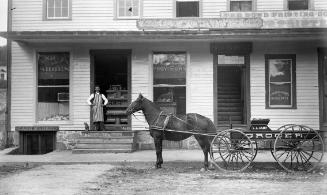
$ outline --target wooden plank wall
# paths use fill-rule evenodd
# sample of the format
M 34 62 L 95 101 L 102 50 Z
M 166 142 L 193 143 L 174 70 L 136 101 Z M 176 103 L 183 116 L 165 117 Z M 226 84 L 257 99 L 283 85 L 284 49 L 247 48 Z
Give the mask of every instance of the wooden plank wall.
M 93 30 L 100 31 L 104 30 L 108 31 L 127 30 L 138 30 L 136 27 L 136 20 L 117 19 L 115 15 L 115 1 L 101 0 L 94 0 L 90 1 L 80 0 L 72 0 L 72 20 L 57 20 L 51 21 L 43 19 L 43 0 L 13 0 L 13 7 L 17 8 L 13 10 L 12 26 L 13 31 L 64 31 Z M 143 10 L 142 12 L 143 18 L 170 18 L 174 17 L 174 0 L 143 0 Z M 227 11 L 227 4 L 226 0 L 202 0 L 202 16 L 206 18 L 219 17 L 221 12 Z M 269 11 L 284 10 L 284 0 L 256 0 L 257 7 L 256 11 Z M 315 0 L 313 6 L 316 10 L 327 9 L 327 0 Z
M 317 46 L 308 42 L 279 42 L 258 42 L 253 45 L 253 51 L 251 55 L 251 113 L 252 118 L 270 118 L 271 120 L 269 125 L 272 129 L 276 129 L 282 125 L 291 123 L 307 125 L 316 129 L 319 129 L 319 110 L 318 69 Z M 297 109 L 265 109 L 265 70 L 264 55 L 266 54 L 296 54 L 296 85 L 297 105 Z

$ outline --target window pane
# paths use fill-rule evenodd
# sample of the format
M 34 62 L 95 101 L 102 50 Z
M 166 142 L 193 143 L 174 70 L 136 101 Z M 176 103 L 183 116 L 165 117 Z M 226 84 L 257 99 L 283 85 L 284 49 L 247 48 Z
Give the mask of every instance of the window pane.
M 55 0 L 55 7 L 57 8 L 61 8 L 61 0 Z
M 186 2 L 180 1 L 182 2 L 176 2 L 176 17 L 199 17 L 199 3 L 198 1 L 194 1 Z
M 252 1 L 231 1 L 230 4 L 230 11 L 236 11 L 234 12 L 241 11 L 252 11 Z
M 64 52 L 60 53 L 41 52 L 38 56 L 38 120 L 69 120 L 69 53 Z
M 39 53 L 38 62 L 38 84 L 41 85 L 69 85 L 69 54 L 67 53 Z
M 288 6 L 289 10 L 307 10 L 308 8 L 308 0 L 289 0 L 288 2 Z
M 49 7 L 53 8 L 54 6 L 54 0 L 48 0 L 48 7 L 51 8 Z
M 276 105 L 280 106 L 281 105 L 288 106 L 286 105 L 290 106 L 292 105 L 291 100 L 292 95 L 291 92 L 292 92 L 291 87 L 291 83 L 279 84 L 270 83 L 270 104 L 271 106 Z
M 252 2 L 250 1 L 245 1 L 241 2 L 241 11 L 252 11 Z
M 69 16 L 68 13 L 68 8 L 62 8 L 62 17 L 68 17 Z
M 154 87 L 154 103 L 155 101 L 157 105 L 159 105 L 162 110 L 168 113 L 170 113 L 174 114 L 178 116 L 185 115 L 186 111 L 186 87 Z
M 233 2 L 230 2 L 230 11 L 235 11 L 233 12 L 240 11 L 241 11 L 240 4 L 240 2 L 235 1 L 231 1 Z
M 55 8 L 55 17 L 61 17 L 61 8 Z
M 62 0 L 62 7 L 68 8 L 68 4 L 69 0 Z
M 48 16 L 46 17 L 54 17 L 54 8 L 48 8 L 48 14 L 47 12 Z
M 291 66 L 292 60 L 290 59 L 270 59 L 269 62 L 269 72 L 270 82 L 291 82 Z
M 184 53 L 182 54 L 154 54 L 153 57 L 153 66 L 154 84 L 166 84 L 185 85 L 186 83 L 186 54 Z
M 119 11 L 119 16 L 125 16 L 125 8 L 120 8 Z

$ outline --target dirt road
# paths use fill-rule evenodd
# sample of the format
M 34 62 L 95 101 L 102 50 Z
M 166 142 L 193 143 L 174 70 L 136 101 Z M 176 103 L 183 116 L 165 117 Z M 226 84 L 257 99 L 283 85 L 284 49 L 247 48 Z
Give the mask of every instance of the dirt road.
M 107 194 L 204 194 L 280 194 L 324 194 L 327 190 L 327 178 L 325 175 L 326 165 L 314 173 L 301 173 L 289 174 L 282 170 L 274 163 L 254 163 L 254 166 L 243 173 L 225 173 L 217 170 L 205 172 L 200 171 L 202 163 L 198 162 L 165 162 L 163 168 L 158 170 L 153 168 L 153 162 L 116 163 L 112 165 L 104 164 L 80 165 L 82 164 L 68 165 L 45 165 L 28 169 L 24 168 L 15 173 L 12 171 L 4 177 L 0 177 L 0 186 L 1 194 L 17 195 L 24 194 L 45 194 L 49 195 L 54 194 L 76 194 L 80 195 Z

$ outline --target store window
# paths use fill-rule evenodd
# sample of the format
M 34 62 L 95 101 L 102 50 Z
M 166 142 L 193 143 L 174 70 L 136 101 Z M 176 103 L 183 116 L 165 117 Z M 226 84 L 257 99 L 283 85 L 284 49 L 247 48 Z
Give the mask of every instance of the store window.
M 45 5 L 46 3 L 46 19 L 70 19 L 71 13 L 71 0 L 46 0 Z
M 242 12 L 251 11 L 255 10 L 253 8 L 253 2 L 254 4 L 253 0 L 229 0 L 230 11 L 233 12 Z
M 199 0 L 176 0 L 176 17 L 199 17 L 199 13 L 200 5 Z
M 170 52 L 168 53 L 153 53 L 153 75 L 154 97 L 154 101 L 164 110 L 169 113 L 176 114 L 177 116 L 181 115 L 185 115 L 186 111 L 186 52 Z
M 38 55 L 37 66 L 38 64 L 38 101 L 37 105 L 38 121 L 64 121 L 69 120 L 69 72 L 70 58 L 68 52 L 39 52 Z
M 141 10 L 140 1 L 142 0 L 117 0 L 117 17 L 120 18 L 139 18 L 140 16 L 140 8 Z
M 309 8 L 309 0 L 288 0 L 288 10 L 308 10 Z
M 277 55 L 276 53 L 271 55 L 265 55 L 266 79 L 266 108 L 296 108 L 296 71 L 295 73 L 296 65 L 296 56 L 292 54 L 289 55 L 285 54 Z

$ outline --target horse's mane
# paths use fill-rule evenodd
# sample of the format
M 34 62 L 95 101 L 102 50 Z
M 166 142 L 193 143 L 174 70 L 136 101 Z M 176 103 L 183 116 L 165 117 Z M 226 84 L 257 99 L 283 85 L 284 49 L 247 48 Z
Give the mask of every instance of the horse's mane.
M 143 98 L 143 102 L 145 100 L 150 104 L 157 109 L 161 111 L 162 109 L 156 104 L 148 99 L 144 97 Z

